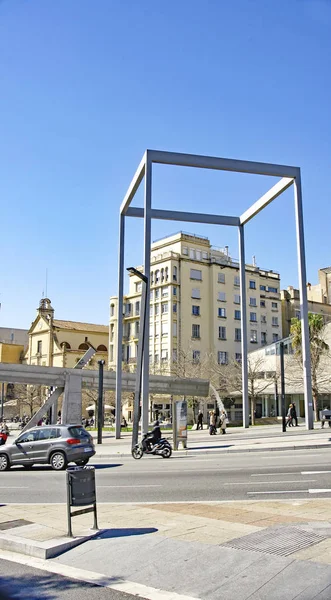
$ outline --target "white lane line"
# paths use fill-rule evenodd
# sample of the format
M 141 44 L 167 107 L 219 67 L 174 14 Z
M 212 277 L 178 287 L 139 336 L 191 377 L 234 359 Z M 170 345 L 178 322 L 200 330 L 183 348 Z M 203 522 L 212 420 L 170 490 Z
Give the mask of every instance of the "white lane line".
M 1 490 L 8 489 L 28 489 L 28 486 L 5 486 L 1 485 Z
M 310 489 L 308 490 L 310 494 L 321 493 L 331 493 L 331 489 Z
M 280 476 L 289 475 L 299 475 L 304 473 L 300 472 L 286 472 L 280 473 L 276 472 L 278 473 L 267 473 L 255 474 L 251 474 L 251 477 L 262 477 L 274 476 L 282 475 Z M 305 474 L 311 474 L 314 472 L 307 472 Z
M 305 494 L 309 493 L 309 490 L 285 490 L 283 491 L 261 491 L 247 492 L 247 495 L 254 495 L 273 494 L 282 494 L 307 493 Z
M 331 473 L 330 469 L 325 471 L 302 471 L 301 473 L 302 475 L 323 474 L 327 474 Z
M 91 584 L 129 594 L 133 597 L 138 595 L 148 600 L 201 600 L 198 598 L 184 595 L 171 591 L 167 591 L 155 588 L 131 581 L 123 580 L 117 583 L 112 583 L 112 576 L 106 575 L 69 566 L 59 563 L 33 557 L 23 556 L 16 553 L 4 551 L 0 551 L 0 559 L 7 560 L 35 568 L 58 575 Z
M 258 482 L 260 481 L 248 482 L 236 482 L 230 483 L 232 482 L 226 483 L 221 484 L 225 486 L 240 485 L 250 485 L 248 486 L 257 485 L 272 485 L 277 484 L 292 483 L 291 481 L 287 480 L 282 480 L 284 481 L 278 480 L 273 480 L 275 481 L 271 481 L 265 482 L 267 481 Z M 309 479 L 305 480 L 301 480 L 295 483 L 314 482 L 317 480 L 313 479 Z
M 96 487 L 101 488 L 141 488 L 160 487 L 164 487 L 161 485 L 137 485 L 133 483 L 132 485 L 99 485 Z

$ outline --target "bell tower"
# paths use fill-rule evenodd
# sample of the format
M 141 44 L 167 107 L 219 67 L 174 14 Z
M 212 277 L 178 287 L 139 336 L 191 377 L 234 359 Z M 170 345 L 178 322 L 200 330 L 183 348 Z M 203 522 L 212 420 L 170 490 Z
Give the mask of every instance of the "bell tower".
M 47 298 L 42 298 L 39 303 L 38 313 L 41 317 L 42 316 L 48 320 L 49 322 L 53 320 L 54 314 L 54 310 L 51 304 L 51 300 Z

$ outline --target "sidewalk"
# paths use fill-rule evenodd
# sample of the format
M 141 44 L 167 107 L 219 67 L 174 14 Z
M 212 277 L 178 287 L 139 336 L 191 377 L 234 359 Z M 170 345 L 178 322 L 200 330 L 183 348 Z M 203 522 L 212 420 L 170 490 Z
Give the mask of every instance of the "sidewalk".
M 180 455 L 217 453 L 232 453 L 245 452 L 268 451 L 296 450 L 331 447 L 331 430 L 328 426 L 324 429 L 319 428 L 309 431 L 305 430 L 302 424 L 296 428 L 290 428 L 283 433 L 280 425 L 260 426 L 244 430 L 243 428 L 228 428 L 226 435 L 209 436 L 208 430 L 188 431 L 187 449 L 180 449 L 173 454 Z M 103 445 L 97 445 L 97 435 L 93 431 L 96 447 L 96 458 L 102 458 L 123 457 L 131 455 L 131 433 L 121 433 L 121 439 L 116 440 L 114 433 L 103 432 Z M 172 441 L 172 431 L 170 430 L 161 434 Z
M 94 538 L 56 558 L 43 561 L 0 550 L 0 558 L 6 558 L 79 579 L 137 594 L 145 598 L 171 600 L 189 600 L 193 598 L 204 600 L 300 600 L 330 600 L 331 594 L 331 498 L 310 500 L 189 503 L 139 504 L 103 504 L 98 507 L 99 525 L 104 531 Z M 24 519 L 45 528 L 66 532 L 66 507 L 62 505 L 11 505 L 0 507 L 0 522 Z M 75 520 L 74 529 L 75 534 L 92 525 L 91 515 L 82 515 Z

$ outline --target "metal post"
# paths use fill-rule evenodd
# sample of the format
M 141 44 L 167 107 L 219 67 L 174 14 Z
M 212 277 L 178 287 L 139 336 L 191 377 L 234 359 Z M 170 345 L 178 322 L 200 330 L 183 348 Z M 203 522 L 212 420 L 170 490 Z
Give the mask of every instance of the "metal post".
M 98 403 L 97 407 L 98 411 L 97 428 L 97 443 L 102 445 L 102 437 L 103 415 L 103 372 L 105 361 L 103 360 L 98 361 L 99 369 L 99 375 L 98 398 Z
M 144 326 L 147 333 L 144 338 L 143 363 L 142 388 L 142 434 L 148 433 L 149 387 L 149 325 L 150 321 L 149 286 L 150 265 L 151 243 L 151 218 L 150 214 L 151 208 L 152 178 L 152 164 L 147 150 L 146 156 L 145 177 L 144 215 L 144 273 L 147 278 L 146 291 L 147 301 L 146 299 L 145 321 Z
M 70 475 L 68 471 L 67 472 L 67 500 L 67 511 L 68 531 L 68 536 L 72 538 L 72 533 L 71 514 L 71 488 L 70 490 L 71 482 Z
M 1 384 L 1 404 L 0 417 L 0 421 L 3 421 L 4 415 L 4 394 L 5 396 L 4 387 L 5 385 L 3 381 Z
M 278 397 L 278 384 L 276 378 L 275 380 L 275 389 L 274 393 L 275 411 L 275 416 L 278 416 L 279 414 Z
M 284 363 L 284 343 L 280 342 L 279 346 L 280 352 L 280 365 L 281 387 L 281 402 L 282 424 L 282 431 L 286 433 L 286 420 L 285 397 L 285 386 Z
M 115 436 L 117 440 L 121 437 L 121 418 L 122 396 L 122 349 L 123 327 L 123 295 L 124 273 L 124 253 L 125 231 L 125 216 L 120 214 L 119 239 L 119 260 L 118 283 L 118 299 L 117 322 L 117 342 L 116 383 L 116 404 L 115 427 Z
M 246 288 L 245 265 L 244 225 L 240 225 L 238 228 L 239 234 L 239 244 L 240 278 L 240 296 L 241 318 L 241 338 L 242 360 L 242 394 L 243 416 L 243 428 L 249 428 L 249 408 L 248 385 L 247 342 L 247 324 L 246 301 Z
M 132 435 L 132 449 L 138 442 L 139 420 L 140 405 L 142 382 L 143 355 L 145 334 L 145 321 L 147 298 L 146 287 L 147 289 L 147 279 L 144 275 L 140 274 L 142 282 L 142 290 L 140 314 L 140 325 L 138 345 L 136 369 L 136 376 L 134 398 L 133 424 Z
M 306 270 L 305 251 L 304 236 L 303 215 L 302 200 L 301 177 L 299 172 L 294 183 L 295 212 L 298 260 L 300 298 L 301 322 L 303 374 L 305 411 L 305 423 L 308 430 L 313 429 L 313 407 L 312 396 L 311 373 L 310 350 L 307 294 L 306 283 Z

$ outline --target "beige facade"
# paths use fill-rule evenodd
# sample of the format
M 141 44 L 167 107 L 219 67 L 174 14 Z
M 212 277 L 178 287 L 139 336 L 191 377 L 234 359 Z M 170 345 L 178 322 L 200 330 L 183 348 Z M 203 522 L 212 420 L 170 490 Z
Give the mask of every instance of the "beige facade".
M 90 362 L 88 366 L 94 368 L 98 360 L 108 360 L 108 326 L 102 325 L 92 324 L 60 320 L 54 319 L 54 310 L 49 299 L 41 299 L 36 318 L 33 322 L 28 332 L 29 338 L 28 348 L 26 350 L 23 362 L 27 364 L 46 366 L 68 367 L 72 369 L 86 351 L 90 343 L 97 351 L 95 357 Z
M 151 371 L 156 371 L 177 362 L 178 351 L 187 353 L 196 363 L 207 354 L 213 353 L 219 364 L 241 359 L 241 324 L 240 299 L 239 263 L 230 257 L 227 250 L 212 247 L 208 238 L 179 232 L 152 244 L 150 282 L 150 315 L 149 347 Z M 271 342 L 282 337 L 280 290 L 280 277 L 278 273 L 261 269 L 254 265 L 246 265 L 246 277 L 248 340 L 249 350 Z M 129 365 L 136 362 L 141 299 L 141 282 L 136 276 L 130 275 L 129 293 L 124 298 L 123 362 Z M 110 305 L 109 367 L 114 368 L 116 364 L 117 297 L 111 297 Z

